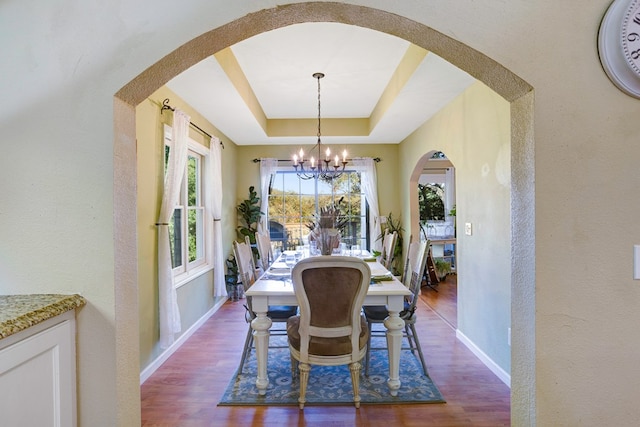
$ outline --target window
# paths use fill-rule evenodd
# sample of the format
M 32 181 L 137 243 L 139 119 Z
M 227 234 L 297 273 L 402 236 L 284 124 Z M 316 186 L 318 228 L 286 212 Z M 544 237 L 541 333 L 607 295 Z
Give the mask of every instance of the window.
M 212 268 L 212 262 L 207 252 L 207 241 L 210 237 L 211 228 L 206 225 L 205 217 L 208 217 L 204 201 L 204 162 L 208 160 L 208 150 L 203 146 L 190 139 L 188 147 L 188 156 L 181 187 L 180 196 L 169 225 L 169 229 L 172 265 L 175 285 L 179 286 Z M 168 134 L 165 130 L 165 155 L 164 159 L 165 171 L 171 146 L 171 130 L 168 126 Z
M 268 209 L 269 227 L 272 237 L 272 242 L 282 241 L 281 248 L 287 249 L 303 244 L 307 244 L 309 231 L 307 224 L 313 223 L 313 214 L 323 206 L 341 201 L 341 205 L 349 221 L 341 241 L 349 246 L 357 244 L 364 248 L 369 248 L 367 205 L 360 183 L 360 173 L 353 171 L 347 171 L 331 182 L 318 179 L 303 180 L 298 177 L 296 172 L 282 169 L 274 175 L 269 193 L 269 205 Z

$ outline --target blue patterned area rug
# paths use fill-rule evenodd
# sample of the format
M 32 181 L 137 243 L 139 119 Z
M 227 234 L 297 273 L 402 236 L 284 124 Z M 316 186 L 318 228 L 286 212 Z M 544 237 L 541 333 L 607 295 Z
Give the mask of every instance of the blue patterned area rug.
M 364 375 L 363 367 L 360 380 L 361 404 L 390 404 L 445 403 L 443 396 L 429 377 L 424 375 L 418 358 L 408 351 L 402 351 L 400 361 L 400 379 L 402 384 L 397 396 L 391 396 L 386 382 L 388 377 L 388 365 L 387 352 L 383 350 L 371 351 L 371 364 L 368 377 Z M 288 348 L 270 348 L 268 356 L 268 369 L 269 385 L 265 396 L 258 395 L 255 383 L 257 372 L 255 349 L 250 354 L 240 375 L 234 374 L 218 405 L 225 406 L 298 405 L 299 389 L 299 380 L 297 376 L 292 380 L 289 352 Z M 348 365 L 331 367 L 311 365 L 306 398 L 308 405 L 353 405 L 352 387 Z M 374 342 L 372 347 L 379 347 L 386 344 L 383 337 L 379 343 Z M 271 337 L 272 343 L 276 337 Z

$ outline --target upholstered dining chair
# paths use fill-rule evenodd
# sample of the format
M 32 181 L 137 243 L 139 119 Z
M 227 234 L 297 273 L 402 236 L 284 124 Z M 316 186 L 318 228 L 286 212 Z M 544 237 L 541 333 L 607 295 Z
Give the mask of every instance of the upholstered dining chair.
M 241 243 L 236 241 L 233 242 L 234 253 L 238 267 L 238 273 L 243 285 L 245 292 L 254 284 L 257 279 L 253 255 L 248 236 L 245 236 L 245 242 Z M 238 376 L 242 371 L 247 357 L 253 346 L 253 331 L 251 327 L 252 320 L 255 319 L 256 315 L 252 308 L 251 297 L 246 296 L 245 319 L 249 326 L 238 371 Z M 267 315 L 274 323 L 285 323 L 289 317 L 297 314 L 297 306 L 270 306 Z M 272 335 L 285 335 L 286 329 L 273 328 Z
M 310 365 L 349 365 L 353 390 L 353 398 L 356 408 L 360 407 L 359 385 L 360 363 L 366 353 L 368 338 L 368 330 L 362 312 L 362 305 L 367 293 L 371 275 L 370 267 L 361 259 L 353 257 L 317 256 L 301 260 L 294 266 L 292 276 L 294 291 L 299 305 L 300 315 L 289 318 L 287 322 L 287 332 L 292 364 L 292 373 L 295 373 L 295 361 L 298 361 L 300 388 L 299 403 L 300 409 L 304 409 Z
M 386 230 L 383 237 L 381 259 L 380 257 L 380 262 L 386 269 L 391 271 L 391 265 L 393 261 L 396 246 L 397 242 L 397 232 L 390 233 Z
M 424 373 L 428 377 L 428 372 L 419 340 L 415 327 L 417 319 L 416 306 L 418 300 L 429 247 L 428 241 L 410 243 L 406 261 L 403 282 L 412 292 L 405 300 L 404 309 L 399 315 L 405 324 L 403 333 L 403 337 L 407 339 L 409 345 L 401 348 L 404 350 L 409 350 L 415 355 L 417 351 Z M 373 350 L 386 350 L 387 347 L 371 348 L 371 336 L 384 336 L 384 331 L 377 332 L 372 329 L 373 324 L 382 323 L 389 316 L 389 312 L 385 306 L 364 306 L 363 309 L 367 322 L 369 337 L 365 365 L 365 375 L 368 375 L 370 358 L 370 352 Z
M 270 235 L 264 233 L 256 232 L 255 237 L 259 257 L 258 262 L 259 266 L 263 271 L 267 271 L 269 267 L 274 260 L 273 251 L 271 245 Z

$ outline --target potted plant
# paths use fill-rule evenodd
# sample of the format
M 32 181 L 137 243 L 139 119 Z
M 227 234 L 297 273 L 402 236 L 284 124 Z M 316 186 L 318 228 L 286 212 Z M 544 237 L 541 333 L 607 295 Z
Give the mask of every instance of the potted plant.
M 457 230 L 456 209 L 456 205 L 454 204 L 452 208 L 451 208 L 449 212 L 449 216 L 453 217 L 453 222 L 454 236 L 457 236 Z
M 237 207 L 237 211 L 243 224 L 237 227 L 238 238 L 244 242 L 245 236 L 249 237 L 253 252 L 257 255 L 257 249 L 255 246 L 255 234 L 257 231 L 257 227 L 260 217 L 265 214 L 260 211 L 259 198 L 253 186 L 249 186 L 249 197 L 241 202 Z
M 451 273 L 451 263 L 442 259 L 435 259 L 434 261 L 436 273 L 440 281 L 444 280 L 446 276 L 450 273 Z
M 402 227 L 400 218 L 394 221 L 391 211 L 387 218 L 386 225 L 382 231 L 382 235 L 378 236 L 377 240 L 382 240 L 387 229 L 390 233 L 397 232 L 397 240 L 396 245 L 394 251 L 394 258 L 392 263 L 393 273 L 395 275 L 399 275 L 402 268 L 402 262 L 403 239 L 402 234 L 404 231 Z M 375 256 L 379 256 L 379 253 L 376 254 L 377 251 L 373 251 Z
M 232 252 L 229 256 L 225 262 L 226 264 L 227 273 L 225 275 L 225 281 L 228 298 L 232 301 L 236 301 L 242 297 L 242 284 L 238 284 L 238 267 L 236 262 L 235 257 Z

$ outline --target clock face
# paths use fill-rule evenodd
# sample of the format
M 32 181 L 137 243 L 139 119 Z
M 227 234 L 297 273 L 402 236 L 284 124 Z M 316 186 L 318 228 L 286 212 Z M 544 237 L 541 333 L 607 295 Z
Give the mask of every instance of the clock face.
M 604 17 L 600 26 L 598 37 L 598 51 L 603 68 L 609 78 L 620 90 L 633 97 L 640 99 L 640 0 L 613 0 Z
M 640 0 L 634 0 L 627 10 L 622 26 L 622 44 L 625 58 L 635 73 L 640 77 Z

